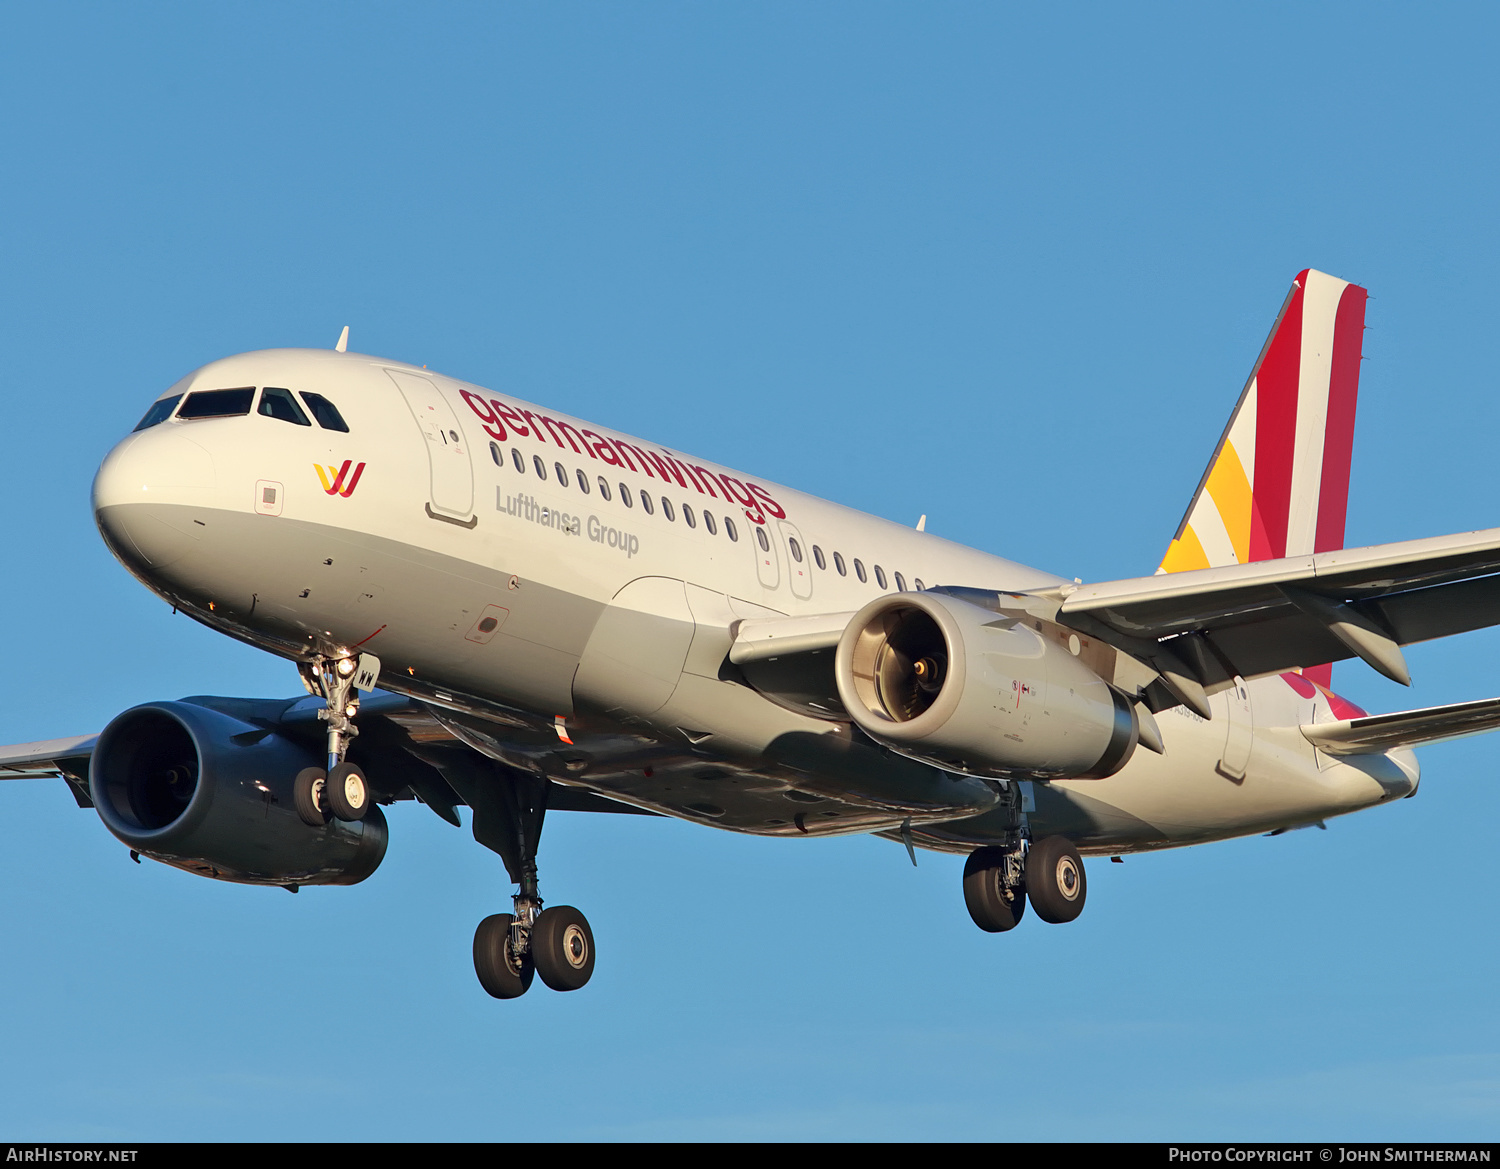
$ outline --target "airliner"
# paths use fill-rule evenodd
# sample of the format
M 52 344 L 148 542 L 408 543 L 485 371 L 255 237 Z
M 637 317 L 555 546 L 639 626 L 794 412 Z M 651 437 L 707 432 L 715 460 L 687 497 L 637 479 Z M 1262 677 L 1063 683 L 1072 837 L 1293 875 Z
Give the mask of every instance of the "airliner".
M 587 984 L 597 957 L 591 927 L 577 907 L 544 903 L 536 856 L 548 811 L 661 815 L 729 831 L 800 839 L 872 832 L 905 847 L 964 855 L 962 897 L 977 927 L 996 934 L 1017 927 L 1027 909 L 1052 924 L 1076 920 L 1087 899 L 1085 857 L 1102 858 L 1300 828 L 1417 793 L 1416 745 L 1500 728 L 1500 698 L 1372 716 L 1331 690 L 1330 664 L 1351 658 L 1407 684 L 1403 645 L 1500 623 L 1500 529 L 1346 550 L 1343 539 L 1367 293 L 1358 286 L 1309 269 L 1297 276 L 1155 575 L 1092 583 L 1026 566 L 709 461 L 414 365 L 348 351 L 347 327 L 333 350 L 273 349 L 214 360 L 167 389 L 103 461 L 92 487 L 95 522 L 111 553 L 159 599 L 212 629 L 295 663 L 306 693 L 284 698 L 193 697 L 135 705 L 94 735 L 0 747 L 0 776 L 59 778 L 132 854 L 214 879 L 285 888 L 359 883 L 376 871 L 388 848 L 387 806 L 414 800 L 456 826 L 466 805 L 474 840 L 499 855 L 515 888 L 510 907 L 478 923 L 472 953 L 480 986 L 497 999 L 523 995 L 537 974 L 554 991 Z

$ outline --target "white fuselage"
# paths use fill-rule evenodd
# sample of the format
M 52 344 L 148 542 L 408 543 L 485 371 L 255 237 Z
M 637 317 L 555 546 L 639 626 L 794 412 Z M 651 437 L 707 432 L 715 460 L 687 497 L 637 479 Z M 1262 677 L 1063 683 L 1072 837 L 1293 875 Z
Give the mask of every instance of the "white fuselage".
M 755 616 L 850 613 L 884 592 L 949 584 L 1012 592 L 1058 585 L 1060 578 L 429 371 L 357 354 L 276 349 L 229 358 L 200 368 L 168 393 L 238 387 L 282 387 L 326 395 L 348 421 L 348 433 L 262 415 L 166 421 L 128 436 L 107 457 L 95 482 L 95 515 L 114 552 L 152 589 L 209 625 L 290 658 L 358 649 L 380 655 L 381 686 L 467 717 L 477 744 L 508 751 L 506 727 L 516 727 L 517 752 L 560 779 L 705 824 L 766 833 L 888 831 L 914 819 L 920 844 L 960 851 L 987 839 L 982 806 L 948 809 L 858 791 L 841 800 L 839 783 L 767 753 L 790 736 L 848 736 L 847 725 L 790 711 L 717 675 L 735 621 Z M 1211 722 L 1178 707 L 1158 715 L 1166 755 L 1140 750 L 1109 779 L 1026 784 L 1028 813 L 1095 853 L 1166 847 L 1304 824 L 1413 793 L 1418 771 L 1409 751 L 1336 760 L 1314 751 L 1297 726 L 1334 717 L 1324 694 L 1271 676 L 1214 696 Z M 639 652 L 639 687 L 666 721 L 610 720 L 575 708 L 576 676 L 595 627 L 623 591 L 661 609 L 674 634 Z M 723 726 L 692 726 L 688 676 L 701 692 L 734 686 Z M 586 761 L 564 757 L 535 740 L 535 727 L 563 717 Z M 679 773 L 684 783 L 737 784 L 730 797 L 686 796 L 661 781 Z M 829 804 L 818 822 L 788 812 L 788 793 Z M 731 778 L 704 779 L 704 760 L 723 759 Z

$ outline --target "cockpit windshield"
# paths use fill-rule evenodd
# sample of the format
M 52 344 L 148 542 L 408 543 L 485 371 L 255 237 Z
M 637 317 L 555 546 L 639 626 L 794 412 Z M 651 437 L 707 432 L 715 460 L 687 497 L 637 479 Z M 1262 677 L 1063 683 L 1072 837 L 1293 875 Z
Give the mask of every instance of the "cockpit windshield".
M 322 428 L 348 433 L 349 428 L 333 403 L 320 394 L 302 391 L 301 396 Z
M 242 388 L 198 391 L 189 394 L 176 415 L 178 419 L 187 420 L 246 415 L 250 412 L 255 394 L 254 386 Z
M 183 396 L 179 394 L 159 400 L 153 403 L 133 431 L 141 431 L 156 425 L 167 419 Z
M 283 388 L 267 387 L 262 391 L 258 414 L 302 426 L 311 426 L 311 423 L 289 390 Z
M 256 398 L 256 387 L 202 390 L 172 396 L 155 401 L 133 430 L 140 431 L 159 424 L 174 416 L 179 420 L 196 420 L 249 415 Z M 259 394 L 258 414 L 296 425 L 310 427 L 309 413 L 323 429 L 348 433 L 349 428 L 336 406 L 321 394 L 305 391 L 295 394 L 290 389 L 267 386 Z

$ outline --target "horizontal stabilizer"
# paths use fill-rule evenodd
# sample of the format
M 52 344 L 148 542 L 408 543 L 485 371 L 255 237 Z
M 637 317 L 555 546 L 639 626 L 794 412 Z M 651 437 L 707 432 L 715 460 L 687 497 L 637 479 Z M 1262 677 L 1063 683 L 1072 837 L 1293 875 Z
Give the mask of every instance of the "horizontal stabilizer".
M 1409 681 L 1399 647 L 1500 623 L 1500 528 L 1483 531 L 1123 580 L 1042 590 L 1060 601 L 1057 621 L 1154 666 L 1169 683 L 1180 674 L 1212 695 L 1237 676 L 1249 679 L 1358 656 L 1397 681 Z M 1188 698 L 1180 682 L 1172 692 L 1183 702 Z
M 1475 701 L 1364 717 L 1336 722 L 1304 725 L 1300 728 L 1304 736 L 1318 748 L 1331 755 L 1374 754 L 1400 747 L 1410 747 L 1483 733 L 1500 728 L 1500 697 Z

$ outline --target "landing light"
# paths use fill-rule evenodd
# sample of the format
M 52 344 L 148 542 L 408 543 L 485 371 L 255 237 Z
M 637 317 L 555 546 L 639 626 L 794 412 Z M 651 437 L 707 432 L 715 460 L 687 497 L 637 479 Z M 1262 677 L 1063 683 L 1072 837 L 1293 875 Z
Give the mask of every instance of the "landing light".
M 337 670 L 341 675 L 346 677 L 354 672 L 356 664 L 354 660 L 349 658 L 339 659 L 337 666 Z

